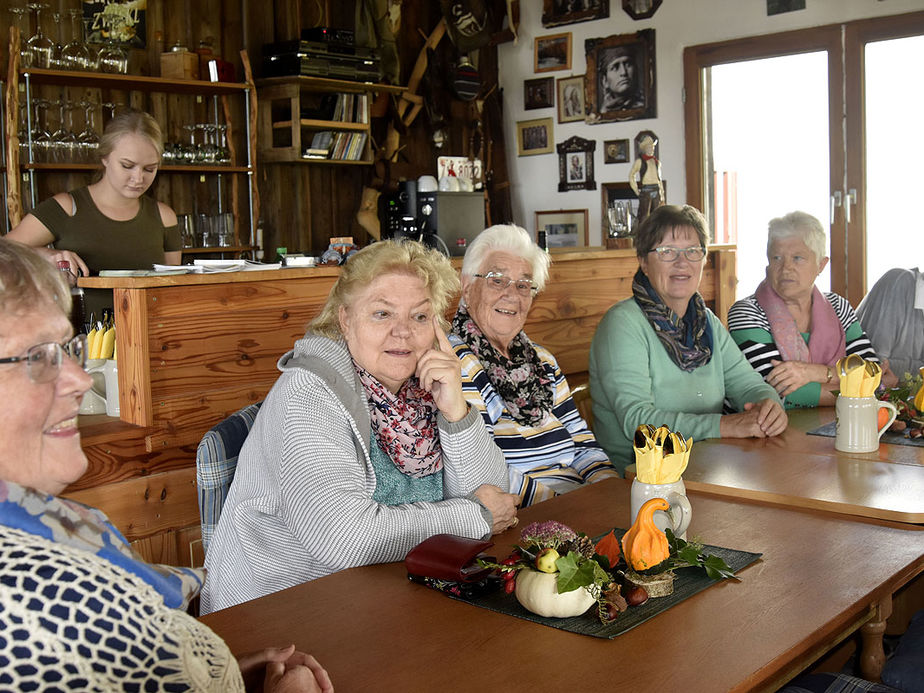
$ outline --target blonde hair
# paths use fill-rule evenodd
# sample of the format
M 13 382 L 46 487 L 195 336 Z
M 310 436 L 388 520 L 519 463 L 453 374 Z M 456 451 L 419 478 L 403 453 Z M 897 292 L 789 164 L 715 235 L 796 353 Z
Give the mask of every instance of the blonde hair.
M 0 311 L 9 314 L 20 314 L 39 309 L 50 303 L 57 305 L 67 316 L 71 313 L 71 293 L 62 273 L 32 249 L 19 243 L 0 238 Z
M 429 293 L 434 312 L 438 316 L 442 327 L 447 328 L 444 316 L 453 295 L 460 290 L 460 282 L 457 274 L 445 256 L 415 241 L 396 241 L 388 240 L 375 243 L 361 250 L 350 258 L 341 269 L 341 274 L 334 284 L 320 313 L 308 326 L 311 331 L 334 340 L 342 336 L 339 317 L 340 308 L 350 306 L 358 294 L 380 276 L 387 274 L 408 274 L 419 278 Z
M 142 111 L 131 109 L 116 116 L 108 122 L 101 137 L 97 151 L 97 155 L 100 160 L 110 155 L 121 137 L 130 134 L 136 134 L 146 138 L 158 152 L 158 157 L 162 156 L 164 147 L 164 140 L 161 128 L 155 119 L 149 114 Z

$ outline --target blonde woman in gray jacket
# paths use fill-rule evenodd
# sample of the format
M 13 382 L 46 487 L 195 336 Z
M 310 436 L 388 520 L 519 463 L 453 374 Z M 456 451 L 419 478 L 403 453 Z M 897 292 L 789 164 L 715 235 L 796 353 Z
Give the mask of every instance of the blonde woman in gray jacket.
M 400 560 L 419 542 L 441 532 L 481 539 L 516 525 L 516 496 L 508 493 L 506 464 L 477 411 L 469 407 L 462 393 L 460 365 L 444 333 L 443 317 L 460 281 L 446 258 L 417 243 L 385 241 L 363 249 L 346 263 L 319 316 L 279 363 L 282 374 L 266 398 L 240 454 L 236 474 L 206 557 L 207 578 L 202 597 L 202 613 L 221 609 L 350 567 Z

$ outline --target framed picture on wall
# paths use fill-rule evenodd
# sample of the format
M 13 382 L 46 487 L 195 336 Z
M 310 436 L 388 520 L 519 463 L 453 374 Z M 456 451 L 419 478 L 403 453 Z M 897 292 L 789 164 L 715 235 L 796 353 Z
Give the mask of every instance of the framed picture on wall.
M 625 163 L 629 161 L 629 139 L 620 139 L 618 140 L 612 140 L 604 141 L 604 164 L 619 163 Z
M 525 121 L 518 121 L 517 126 L 517 148 L 518 156 L 524 156 L 551 153 L 553 149 L 553 118 L 548 118 Z
M 585 116 L 584 81 L 584 75 L 569 77 L 557 79 L 558 122 L 562 123 L 578 121 L 583 121 Z
M 590 123 L 630 120 L 656 117 L 655 44 L 655 34 L 653 29 L 646 29 L 633 34 L 616 35 L 601 39 L 586 39 L 585 44 L 587 70 L 585 75 L 586 121 Z
M 556 146 L 559 157 L 559 166 L 560 180 L 558 188 L 559 192 L 578 190 L 591 190 L 596 189 L 596 183 L 594 177 L 594 152 L 597 142 L 574 136 Z
M 571 47 L 572 37 L 571 32 L 537 37 L 534 40 L 534 72 L 538 73 L 543 72 L 571 69 Z
M 589 243 L 588 216 L 588 209 L 576 209 L 572 210 L 561 210 L 537 211 L 535 214 L 536 238 L 539 231 L 545 231 L 547 248 L 586 247 Z
M 545 77 L 524 81 L 524 109 L 529 110 L 552 107 L 554 103 L 555 90 L 554 85 L 555 80 L 554 77 Z
M 644 19 L 652 17 L 662 4 L 662 0 L 622 0 L 622 7 L 626 14 L 627 14 L 635 20 Z
M 547 28 L 581 22 L 607 18 L 610 12 L 610 0 L 583 0 L 579 3 L 572 0 L 543 0 L 542 26 Z M 662 0 L 656 0 L 659 4 Z

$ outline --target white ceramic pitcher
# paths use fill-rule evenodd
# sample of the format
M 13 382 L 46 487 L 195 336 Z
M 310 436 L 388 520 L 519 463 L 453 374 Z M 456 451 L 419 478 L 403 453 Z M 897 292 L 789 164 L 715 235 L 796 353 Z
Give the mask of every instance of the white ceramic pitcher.
M 100 365 L 88 368 L 87 373 L 91 374 L 98 373 L 102 373 L 105 384 L 106 415 L 113 417 L 119 417 L 120 413 L 117 360 L 112 359 L 108 359 Z
M 897 408 L 889 402 L 879 400 L 874 397 L 848 397 L 838 394 L 835 407 L 836 421 L 835 448 L 839 451 L 864 453 L 878 450 L 880 438 L 894 421 L 897 415 Z M 878 427 L 878 411 L 883 408 L 889 409 L 891 413 L 890 417 L 883 427 Z
M 670 517 L 665 511 L 656 511 L 653 516 L 654 524 L 663 531 L 669 527 L 678 538 L 686 540 L 686 532 L 692 517 L 692 509 L 686 494 L 685 486 L 682 479 L 670 484 L 647 484 L 640 482 L 637 477 L 632 484 L 630 494 L 631 520 L 633 524 L 642 505 L 647 501 L 653 498 L 663 498 L 670 506 Z

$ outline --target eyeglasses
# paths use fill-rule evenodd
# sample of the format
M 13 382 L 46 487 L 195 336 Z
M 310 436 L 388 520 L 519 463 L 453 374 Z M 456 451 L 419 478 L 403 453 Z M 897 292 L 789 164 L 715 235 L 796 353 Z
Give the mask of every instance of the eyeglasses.
M 696 262 L 702 260 L 706 254 L 706 249 L 700 246 L 684 248 L 677 248 L 669 246 L 657 247 L 648 252 L 656 252 L 660 261 L 667 262 L 674 262 L 683 254 L 686 259 L 691 262 Z
M 474 274 L 475 277 L 484 278 L 488 287 L 494 291 L 501 292 L 507 289 L 507 287 L 513 284 L 517 292 L 524 297 L 532 297 L 538 290 L 538 286 L 534 281 L 527 279 L 514 280 L 501 273 L 492 271 L 485 274 Z
M 33 383 L 40 383 L 51 382 L 57 378 L 65 355 L 77 363 L 81 368 L 85 368 L 87 357 L 87 345 L 86 336 L 81 334 L 64 343 L 49 342 L 35 345 L 29 348 L 23 356 L 0 358 L 0 364 L 24 362 L 30 379 Z

